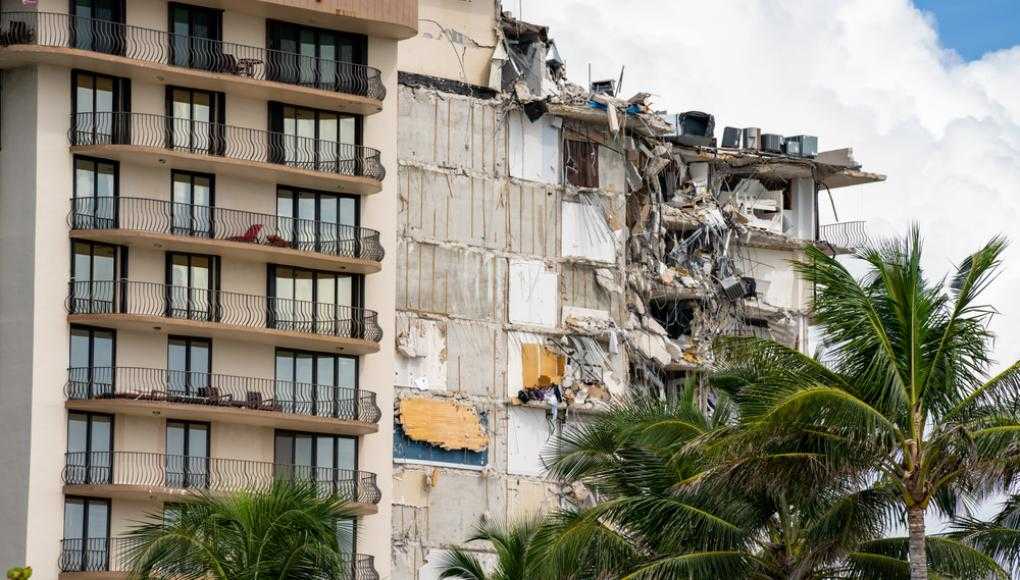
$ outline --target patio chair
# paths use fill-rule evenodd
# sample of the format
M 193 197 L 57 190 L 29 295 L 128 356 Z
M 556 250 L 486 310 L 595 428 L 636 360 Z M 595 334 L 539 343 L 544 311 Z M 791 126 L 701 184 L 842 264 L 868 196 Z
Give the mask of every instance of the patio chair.
M 227 238 L 228 241 L 232 241 L 248 243 L 256 243 L 263 227 L 263 224 L 254 224 L 248 228 L 248 229 L 242 236 L 235 236 Z

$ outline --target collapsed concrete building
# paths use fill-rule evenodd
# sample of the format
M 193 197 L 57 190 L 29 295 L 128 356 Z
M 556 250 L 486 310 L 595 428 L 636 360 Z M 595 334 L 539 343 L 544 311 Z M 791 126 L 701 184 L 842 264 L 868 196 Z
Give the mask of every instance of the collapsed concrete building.
M 806 351 L 810 348 L 805 306 L 810 289 L 795 277 L 788 264 L 810 243 L 839 254 L 860 242 L 859 223 L 818 225 L 819 192 L 882 180 L 883 176 L 862 171 L 846 150 L 806 157 L 737 146 L 725 148 L 680 138 L 678 127 L 653 109 L 648 94 L 619 98 L 610 82 L 586 88 L 568 82 L 565 65 L 547 28 L 505 14 L 497 1 L 422 0 L 420 36 L 401 44 L 399 88 L 399 191 L 393 507 L 393 578 L 430 580 L 438 577 L 438 558 L 452 546 L 462 545 L 475 525 L 593 501 L 586 489 L 562 485 L 545 476 L 543 456 L 557 431 L 635 392 L 669 398 L 682 381 L 697 380 L 712 362 L 711 344 L 719 335 L 746 334 L 770 337 Z

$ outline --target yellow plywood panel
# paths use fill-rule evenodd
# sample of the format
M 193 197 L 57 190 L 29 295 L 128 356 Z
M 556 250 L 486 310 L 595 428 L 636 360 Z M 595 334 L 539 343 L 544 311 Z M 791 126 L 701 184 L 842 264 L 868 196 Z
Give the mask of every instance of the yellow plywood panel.
M 525 389 L 545 388 L 555 384 L 561 384 L 565 373 L 566 357 L 557 354 L 541 344 L 522 344 L 523 385 Z
M 479 415 L 473 408 L 447 399 L 411 398 L 401 400 L 399 404 L 399 418 L 405 435 L 412 440 L 432 444 L 447 450 L 460 450 L 465 449 L 478 452 L 485 450 L 488 444 L 488 437 L 480 421 Z

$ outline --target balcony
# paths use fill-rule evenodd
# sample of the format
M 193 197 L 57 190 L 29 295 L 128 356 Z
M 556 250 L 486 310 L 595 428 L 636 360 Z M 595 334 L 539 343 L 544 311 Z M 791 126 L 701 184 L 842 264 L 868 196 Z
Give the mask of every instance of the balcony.
M 125 280 L 109 281 L 73 281 L 69 282 L 69 295 L 65 305 L 70 323 L 94 324 L 128 330 L 161 332 L 171 334 L 195 334 L 201 336 L 258 342 L 284 347 L 341 352 L 347 354 L 365 354 L 378 351 L 382 335 L 376 312 L 360 308 L 222 291 Z
M 134 197 L 72 198 L 68 221 L 72 237 L 110 243 L 200 253 L 212 253 L 231 258 L 285 264 L 302 267 L 367 274 L 380 271 L 384 255 L 379 233 L 373 230 L 334 223 L 281 217 L 265 214 Z
M 137 540 L 128 537 L 112 538 L 62 539 L 59 564 L 61 578 L 86 580 L 112 578 L 125 579 L 129 578 L 131 550 Z M 343 580 L 379 580 L 379 576 L 374 566 L 374 556 L 354 553 L 351 557 L 351 572 L 344 575 Z
M 819 226 L 819 233 L 818 240 L 823 248 L 837 254 L 849 254 L 867 245 L 869 240 L 865 221 L 847 221 L 823 225 Z
M 152 114 L 123 112 L 71 114 L 69 137 L 72 152 L 94 155 L 164 168 L 169 161 L 177 169 L 234 175 L 243 178 L 287 183 L 293 186 L 360 194 L 379 192 L 386 173 L 377 150 L 361 146 L 293 135 Z
M 155 416 L 186 420 L 217 421 L 333 434 L 360 435 L 377 432 L 381 413 L 374 393 L 358 389 L 248 377 L 147 368 L 125 367 L 88 367 L 68 369 L 68 380 L 65 386 L 66 406 L 73 410 L 144 416 Z
M 262 48 L 181 35 L 108 21 L 47 12 L 4 12 L 0 17 L 0 61 L 5 67 L 39 63 L 86 68 L 96 72 L 133 78 L 143 82 L 180 85 L 209 90 L 239 92 L 265 100 L 282 99 L 294 104 L 368 115 L 381 111 L 386 92 L 379 70 L 358 64 L 316 58 Z
M 274 481 L 282 479 L 312 483 L 325 495 L 334 494 L 346 501 L 358 515 L 374 514 L 381 497 L 375 474 L 348 469 L 303 466 L 244 460 L 174 455 L 144 452 L 94 452 L 66 452 L 62 477 L 65 493 L 73 495 L 141 500 L 181 501 L 200 493 L 223 494 L 242 491 L 255 491 L 268 489 Z

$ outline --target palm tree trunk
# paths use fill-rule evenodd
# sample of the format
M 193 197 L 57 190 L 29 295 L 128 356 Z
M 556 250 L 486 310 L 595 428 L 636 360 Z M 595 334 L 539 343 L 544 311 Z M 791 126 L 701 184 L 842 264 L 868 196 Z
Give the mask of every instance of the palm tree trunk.
M 910 506 L 908 510 L 909 550 L 910 580 L 928 580 L 926 546 L 925 508 L 917 506 Z

